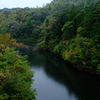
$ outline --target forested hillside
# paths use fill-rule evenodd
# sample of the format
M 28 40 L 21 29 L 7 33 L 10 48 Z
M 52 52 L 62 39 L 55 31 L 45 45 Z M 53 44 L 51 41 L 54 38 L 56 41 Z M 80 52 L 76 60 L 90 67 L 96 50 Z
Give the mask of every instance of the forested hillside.
M 10 33 L 12 37 L 13 38 L 17 39 L 18 42 L 22 42 L 28 44 L 33 44 L 33 43 L 37 44 L 37 48 L 43 50 L 49 50 L 60 56 L 65 60 L 69 61 L 70 62 L 76 67 L 82 70 L 83 70 L 95 73 L 99 73 L 100 71 L 100 44 L 99 40 L 100 38 L 100 0 L 54 0 L 49 4 L 48 4 L 41 8 L 26 8 L 6 9 L 0 10 L 0 33 Z
M 89 71 L 90 72 L 95 73 L 99 73 L 100 71 L 100 41 L 99 43 L 100 35 L 100 1 L 95 2 L 91 3 L 87 0 L 88 1 L 84 1 L 80 7 L 81 1 L 79 3 L 78 0 L 75 6 L 72 2 L 70 5 L 70 3 L 62 7 L 51 15 L 46 18 L 43 24 L 42 29 L 43 27 L 42 31 L 45 35 L 44 36 L 44 40 L 42 41 L 38 44 L 38 48 L 43 49 L 49 50 L 59 55 L 65 60 L 70 61 L 73 65 L 81 70 Z

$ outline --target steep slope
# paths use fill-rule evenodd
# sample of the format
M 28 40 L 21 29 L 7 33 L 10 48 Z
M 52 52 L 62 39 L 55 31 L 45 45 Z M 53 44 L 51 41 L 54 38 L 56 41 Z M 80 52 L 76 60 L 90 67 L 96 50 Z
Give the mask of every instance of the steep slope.
M 52 14 L 52 15 L 47 17 L 44 23 L 42 31 L 44 34 L 44 40 L 40 43 L 39 43 L 37 47 L 41 49 L 47 49 L 54 52 L 55 53 L 61 55 L 63 59 L 68 60 L 72 63 L 72 64 L 80 69 L 95 73 L 99 73 L 100 69 L 100 62 L 99 64 L 100 58 L 100 44 L 99 40 L 100 36 L 100 1 L 99 1 L 88 5 L 87 5 L 83 7 L 69 4 L 69 5 L 63 7 L 57 11 Z
M 38 43 L 37 47 L 40 49 L 45 50 L 49 50 L 61 56 L 64 60 L 68 60 L 69 61 L 74 65 L 81 69 L 83 69 L 92 72 L 99 73 L 100 71 L 100 62 L 99 64 L 100 58 L 100 44 L 99 40 L 100 36 L 100 0 L 54 0 L 49 4 L 48 4 L 41 8 L 27 8 L 5 9 L 1 10 L 0 15 L 0 33 L 8 33 L 12 34 L 12 37 L 17 39 L 19 43 L 20 42 L 23 42 L 27 44 L 36 43 Z

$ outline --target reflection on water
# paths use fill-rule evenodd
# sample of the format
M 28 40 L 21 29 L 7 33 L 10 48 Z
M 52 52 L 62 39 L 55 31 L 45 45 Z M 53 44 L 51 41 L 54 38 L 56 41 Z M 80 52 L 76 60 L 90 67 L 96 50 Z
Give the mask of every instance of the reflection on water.
M 36 72 L 35 74 L 35 78 L 34 76 L 35 81 L 33 85 L 32 86 L 37 88 L 37 92 L 38 94 L 36 98 L 38 99 L 36 100 L 78 100 L 76 99 L 75 98 L 73 94 L 72 95 L 71 97 L 69 92 L 68 94 L 68 90 L 67 92 L 66 89 L 64 85 L 63 84 L 59 84 L 59 83 L 55 81 L 51 78 L 47 76 L 46 75 L 43 69 L 37 70 L 39 69 L 31 69 Z
M 37 92 L 38 94 L 36 98 L 38 99 L 36 100 L 100 100 L 100 94 L 99 96 L 100 90 L 100 79 L 97 77 L 86 73 L 80 72 L 75 69 L 69 64 L 61 59 L 57 57 L 53 54 L 48 52 L 38 52 L 31 49 L 29 50 L 24 50 L 23 54 L 27 54 L 28 55 L 28 59 L 31 64 L 31 70 L 35 71 L 35 75 L 34 77 L 35 81 L 33 85 L 32 84 L 33 88 L 37 88 Z

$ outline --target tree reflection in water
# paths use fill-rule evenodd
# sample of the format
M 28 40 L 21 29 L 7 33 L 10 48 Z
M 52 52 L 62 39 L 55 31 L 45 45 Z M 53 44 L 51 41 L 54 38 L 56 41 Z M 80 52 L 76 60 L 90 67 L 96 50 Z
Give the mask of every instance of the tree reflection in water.
M 28 59 L 31 65 L 32 66 L 40 68 L 42 67 L 44 70 L 47 76 L 51 78 L 57 82 L 64 85 L 67 90 L 69 90 L 70 95 L 73 94 L 75 94 L 78 99 L 81 100 L 100 100 L 100 94 L 99 96 L 100 90 L 100 80 L 97 76 L 93 75 L 83 72 L 81 72 L 74 68 L 67 62 L 64 61 L 60 58 L 53 54 L 49 52 L 37 51 L 35 51 L 31 49 L 30 50 L 26 50 L 22 51 L 24 55 L 25 54 L 27 54 L 28 55 Z M 72 100 L 77 100 L 75 99 L 74 99 Z

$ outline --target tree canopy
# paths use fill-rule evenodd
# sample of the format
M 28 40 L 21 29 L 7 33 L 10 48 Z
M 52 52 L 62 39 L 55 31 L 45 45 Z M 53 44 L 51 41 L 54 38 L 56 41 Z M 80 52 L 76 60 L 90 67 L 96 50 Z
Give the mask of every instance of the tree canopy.
M 87 70 L 91 72 L 99 73 L 100 71 L 100 57 L 99 53 L 100 49 L 100 41 L 99 43 L 100 35 L 100 0 L 54 0 L 49 4 L 48 4 L 41 8 L 26 8 L 6 9 L 0 10 L 0 33 L 7 33 L 11 34 L 11 36 L 19 42 L 22 42 L 28 44 L 33 44 L 33 43 L 37 44 L 37 48 L 40 49 L 45 50 L 49 50 L 61 56 L 64 60 L 68 60 L 69 61 L 74 65 L 84 70 Z
M 16 52 L 14 47 L 11 47 L 12 43 L 16 42 L 15 39 L 10 39 L 10 34 L 0 34 L 0 100 L 35 100 L 35 96 L 36 94 L 35 89 L 31 89 L 31 85 L 33 82 L 32 78 L 33 76 L 33 72 L 29 71 L 29 65 L 28 61 L 27 61 L 25 56 L 22 57 L 21 54 L 20 56 L 17 50 Z

